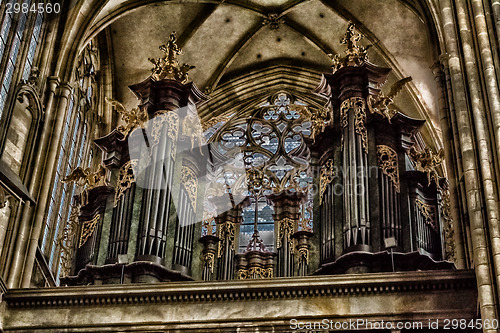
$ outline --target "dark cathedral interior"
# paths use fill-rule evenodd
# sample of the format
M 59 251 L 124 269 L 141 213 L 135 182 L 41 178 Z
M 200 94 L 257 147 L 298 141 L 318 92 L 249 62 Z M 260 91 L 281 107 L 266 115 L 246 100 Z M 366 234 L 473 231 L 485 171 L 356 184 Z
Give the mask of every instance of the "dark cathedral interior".
M 111 0 L 0 0 L 0 332 L 249 332 L 498 332 L 500 327 L 500 70 L 500 2 L 493 0 Z

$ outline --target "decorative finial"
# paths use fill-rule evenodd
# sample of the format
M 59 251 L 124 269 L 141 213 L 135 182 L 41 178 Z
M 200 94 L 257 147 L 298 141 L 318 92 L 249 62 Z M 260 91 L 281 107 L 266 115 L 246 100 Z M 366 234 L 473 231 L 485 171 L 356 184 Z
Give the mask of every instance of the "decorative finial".
M 347 46 L 347 49 L 343 52 L 347 55 L 343 56 L 339 54 L 334 55 L 330 54 L 329 55 L 333 62 L 332 68 L 334 72 L 343 67 L 350 66 L 360 66 L 368 61 L 367 49 L 372 46 L 362 47 L 356 43 L 364 37 L 362 34 L 356 33 L 355 29 L 355 25 L 351 22 L 349 22 L 346 32 L 344 36 L 340 41 L 341 44 Z
M 165 44 L 160 46 L 159 49 L 164 52 L 164 57 L 155 59 L 150 57 L 148 60 L 155 65 L 152 71 L 152 78 L 158 81 L 165 79 L 169 79 L 176 80 L 184 84 L 188 82 L 188 71 L 196 67 L 184 63 L 181 67 L 177 58 L 182 52 L 181 48 L 177 44 L 177 39 L 175 31 L 170 36 L 169 41 Z
M 260 236 L 258 231 L 254 231 L 254 232 L 244 252 L 245 253 L 255 251 L 266 253 L 270 253 L 270 252 L 266 247 L 263 241 Z

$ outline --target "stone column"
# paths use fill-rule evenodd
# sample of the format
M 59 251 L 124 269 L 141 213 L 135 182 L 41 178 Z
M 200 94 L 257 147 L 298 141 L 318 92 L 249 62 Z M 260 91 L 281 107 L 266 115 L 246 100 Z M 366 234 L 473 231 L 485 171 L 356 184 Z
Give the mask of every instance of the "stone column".
M 496 307 L 494 300 L 496 293 L 492 282 L 488 249 L 485 232 L 483 208 L 479 200 L 482 196 L 481 189 L 482 180 L 479 176 L 476 155 L 477 147 L 473 146 L 474 136 L 472 131 L 473 125 L 470 121 L 471 117 L 467 103 L 466 89 L 464 85 L 465 78 L 461 67 L 459 47 L 456 32 L 456 26 L 454 8 L 450 0 L 442 0 L 440 5 L 446 50 L 449 55 L 448 61 L 456 115 L 459 132 L 460 149 L 463 157 L 462 161 L 465 181 L 465 193 L 470 224 L 473 253 L 478 289 L 478 296 L 482 318 L 490 320 L 498 319 Z M 496 330 L 485 330 L 485 332 L 493 332 Z M 480 87 L 476 92 L 481 91 Z M 470 52 L 471 45 L 468 48 Z
M 36 250 L 43 223 L 46 206 L 48 202 L 51 188 L 51 184 L 55 170 L 57 157 L 60 151 L 60 142 L 64 124 L 65 115 L 67 111 L 68 99 L 71 93 L 72 89 L 68 83 L 57 85 L 57 78 L 52 78 L 49 83 L 51 91 L 57 91 L 54 101 L 49 95 L 49 101 L 47 106 L 52 108 L 46 112 L 48 113 L 46 125 L 43 129 L 41 147 L 42 151 L 46 150 L 46 154 L 40 154 L 40 159 L 37 159 L 35 169 L 32 176 L 33 180 L 37 179 L 34 184 L 29 184 L 32 191 L 40 190 L 37 200 L 37 208 L 35 214 L 34 220 L 32 220 L 32 212 L 28 205 L 24 206 L 16 243 L 16 250 L 11 264 L 11 268 L 7 282 L 9 288 L 17 287 L 16 284 L 21 280 L 20 287 L 29 287 L 31 279 L 32 268 L 35 260 Z M 50 170 L 52 171 L 43 175 L 43 170 Z M 39 178 L 41 183 L 37 183 Z M 45 165 L 44 169 L 41 164 Z M 29 235 L 33 236 L 28 239 Z M 57 106 L 53 105 L 57 102 Z

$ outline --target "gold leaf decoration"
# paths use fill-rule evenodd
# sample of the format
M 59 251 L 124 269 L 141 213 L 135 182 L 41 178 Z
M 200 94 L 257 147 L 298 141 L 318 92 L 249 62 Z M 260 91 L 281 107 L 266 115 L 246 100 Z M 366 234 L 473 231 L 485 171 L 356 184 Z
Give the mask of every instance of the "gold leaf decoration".
M 88 221 L 83 221 L 82 224 L 81 234 L 79 244 L 79 248 L 81 248 L 88 240 L 93 234 L 97 226 L 100 219 L 100 214 L 97 214 L 94 218 Z
M 198 180 L 195 172 L 190 168 L 186 166 L 182 166 L 181 175 L 181 181 L 187 193 L 194 211 L 195 209 L 196 211 L 197 190 L 198 184 Z
M 398 158 L 397 153 L 393 149 L 388 146 L 384 145 L 377 145 L 377 154 L 379 167 L 385 175 L 389 177 L 395 188 L 398 193 L 400 192 L 399 172 L 398 163 Z
M 424 218 L 424 222 L 437 232 L 438 232 L 438 228 L 436 216 L 436 210 L 435 206 L 427 204 L 418 199 L 416 201 L 416 205 L 418 209 Z
M 294 221 L 287 217 L 280 220 L 277 223 L 277 238 L 276 240 L 277 248 L 281 248 L 282 246 L 282 242 L 288 242 L 290 251 L 293 251 L 293 241 L 291 237 L 291 236 L 294 232 L 295 228 L 294 227 Z
M 117 190 L 115 191 L 115 195 L 114 206 L 116 206 L 121 198 L 122 198 L 125 191 L 130 188 L 135 181 L 134 174 L 134 169 L 138 162 L 137 158 L 128 161 L 120 168 L 119 173 L 117 185 Z
M 323 196 L 328 184 L 332 182 L 335 175 L 334 167 L 334 163 L 333 159 L 330 159 L 321 167 L 320 172 L 320 205 L 322 204 Z

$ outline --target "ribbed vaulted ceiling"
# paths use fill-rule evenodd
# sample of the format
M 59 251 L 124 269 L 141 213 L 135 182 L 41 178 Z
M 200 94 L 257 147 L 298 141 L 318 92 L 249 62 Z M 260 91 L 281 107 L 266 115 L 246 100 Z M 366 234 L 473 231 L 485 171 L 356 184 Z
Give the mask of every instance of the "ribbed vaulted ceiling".
M 105 29 L 109 29 L 113 50 L 116 97 L 130 107 L 135 106 L 136 100 L 126 87 L 143 80 L 150 74 L 151 64 L 147 58 L 161 56 L 158 46 L 165 43 L 172 31 L 176 31 L 183 54 L 180 61 L 196 66 L 190 73 L 190 77 L 201 90 L 214 94 L 230 85 L 244 75 L 269 67 L 290 66 L 317 73 L 319 82 L 320 73 L 330 70 L 331 63 L 328 53 L 341 53 L 344 49 L 340 42 L 349 21 L 353 21 L 361 32 L 368 37 L 361 43 L 375 45 L 369 50 L 370 61 L 378 65 L 393 68 L 388 84 L 407 76 L 413 76 L 413 82 L 396 98 L 395 105 L 410 116 L 429 120 L 425 136 L 439 145 L 439 122 L 437 106 L 437 91 L 431 68 L 438 52 L 430 33 L 432 25 L 427 15 L 415 2 L 394 0 L 273 0 L 165 1 L 161 2 L 110 0 L 95 18 L 87 37 L 91 38 Z M 283 18 L 277 29 L 272 29 L 265 21 L 272 12 Z

